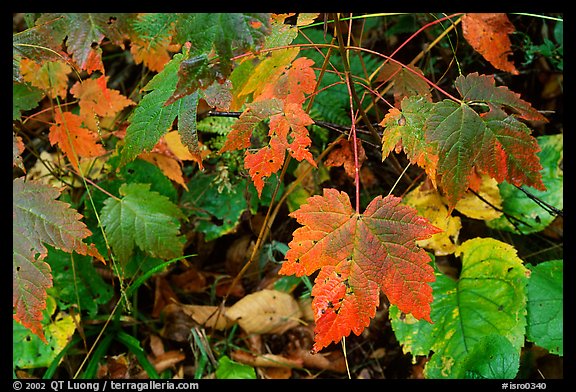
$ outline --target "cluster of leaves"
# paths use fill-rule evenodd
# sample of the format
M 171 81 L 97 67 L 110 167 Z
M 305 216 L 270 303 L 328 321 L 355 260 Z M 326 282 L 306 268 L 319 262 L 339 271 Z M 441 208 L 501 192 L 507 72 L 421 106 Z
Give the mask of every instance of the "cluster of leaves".
M 73 317 L 63 312 L 75 304 L 93 317 L 97 306 L 110 300 L 113 292 L 95 274 L 92 259 L 111 264 L 125 297 L 155 272 L 186 256 L 187 240 L 181 224 L 191 221 L 208 242 L 233 231 L 245 210 L 255 214 L 259 207 L 270 207 L 296 189 L 305 197 L 288 199 L 291 215 L 302 226 L 293 232 L 279 275 L 314 276 L 312 309 L 315 328 L 313 351 L 317 352 L 351 334 L 360 335 L 375 316 L 383 293 L 389 302 L 393 330 L 406 351 L 415 356 L 433 353 L 426 367 L 427 377 L 514 377 L 518 370 L 518 355 L 526 339 L 562 356 L 562 260 L 554 260 L 526 268 L 512 246 L 493 239 L 476 238 L 457 245 L 458 224 L 452 211 L 465 211 L 465 203 L 472 193 L 488 193 L 500 200 L 505 217 L 522 215 L 522 227 L 499 214 L 485 219 L 492 228 L 523 233 L 542 231 L 551 221 L 538 211 L 530 225 L 528 207 L 514 203 L 524 186 L 532 187 L 541 199 L 562 209 L 561 137 L 537 139 L 528 124 L 548 120 L 529 103 L 505 86 L 496 86 L 495 77 L 472 72 L 453 80 L 458 99 L 431 82 L 417 66 L 403 64 L 389 56 L 345 44 L 337 19 L 334 36 L 311 27 L 319 15 L 232 14 L 55 14 L 25 15 L 29 28 L 14 35 L 13 163 L 20 171 L 13 181 L 13 307 L 18 333 L 32 332 L 55 352 L 45 354 L 42 364 L 18 363 L 18 367 L 48 366 L 75 332 Z M 376 195 L 360 213 L 359 172 L 367 158 L 355 124 L 360 117 L 382 145 L 382 161 L 401 152 L 426 174 L 426 204 L 413 192 L 403 197 Z M 49 103 L 48 141 L 69 165 L 55 168 L 80 181 L 81 199 L 59 189 L 26 175 L 21 126 L 39 113 L 42 102 Z M 517 75 L 518 71 L 505 54 L 511 49 L 508 35 L 515 29 L 504 14 L 457 14 L 466 42 L 497 70 Z M 113 87 L 103 52 L 128 48 L 133 62 L 155 74 L 128 96 Z M 330 188 L 296 188 L 309 171 L 321 172 L 324 166 L 342 166 L 357 188 L 355 208 L 347 193 Z M 462 271 L 455 282 L 439 271 L 431 255 L 462 254 Z M 77 297 L 52 283 L 69 287 L 65 264 L 69 259 L 79 270 L 73 281 L 87 293 Z M 346 125 L 349 138 L 334 140 L 319 128 L 325 120 Z M 379 99 L 389 105 L 377 132 L 366 114 Z M 236 120 L 209 118 L 201 121 L 201 110 L 239 112 Z M 388 103 L 371 83 L 393 86 L 394 105 Z M 299 162 L 294 182 L 285 188 L 283 181 L 292 159 Z M 120 331 L 116 337 L 142 358 L 142 349 Z M 228 356 L 222 356 L 221 378 L 230 364 Z M 318 53 L 302 53 L 307 39 Z M 538 311 L 546 301 L 555 303 L 545 314 Z M 434 217 L 424 206 L 437 202 Z M 127 278 L 138 279 L 126 289 L 123 283 Z M 434 101 L 433 88 L 446 97 Z M 360 102 L 359 95 L 373 98 Z

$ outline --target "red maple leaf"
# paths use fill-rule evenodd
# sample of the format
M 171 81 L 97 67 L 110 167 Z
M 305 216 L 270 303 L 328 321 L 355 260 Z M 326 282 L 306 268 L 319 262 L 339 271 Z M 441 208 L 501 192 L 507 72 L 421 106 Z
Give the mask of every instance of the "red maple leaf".
M 296 230 L 284 263 L 278 273 L 297 276 L 310 275 L 319 269 L 312 292 L 314 298 L 312 304 L 316 324 L 314 351 L 318 351 L 352 332 L 359 335 L 374 316 L 379 302 L 379 289 L 386 294 L 390 302 L 404 312 L 430 322 L 430 304 L 432 300 L 432 290 L 429 283 L 434 281 L 434 272 L 428 254 L 416 245 L 417 240 L 425 239 L 440 231 L 410 207 L 400 204 L 401 199 L 391 195 L 386 197 L 378 196 L 369 204 L 363 214 L 356 213 L 347 194 L 333 189 L 324 189 L 324 194 L 311 197 L 305 205 L 290 215 L 304 226 Z
M 245 167 L 249 171 L 255 186 L 260 196 L 264 185 L 264 178 L 278 171 L 282 167 L 285 151 L 299 161 L 306 160 L 316 168 L 316 164 L 308 148 L 312 144 L 306 126 L 313 124 L 313 120 L 302 108 L 306 95 L 314 91 L 316 84 L 315 75 L 312 67 L 313 61 L 304 57 L 296 59 L 276 80 L 269 81 L 264 87 L 254 86 L 254 91 L 262 91 L 247 108 L 233 126 L 221 151 L 251 147 L 250 138 L 255 127 L 264 120 L 269 119 L 270 123 L 269 135 L 270 139 L 269 146 L 265 146 L 255 153 L 246 152 Z

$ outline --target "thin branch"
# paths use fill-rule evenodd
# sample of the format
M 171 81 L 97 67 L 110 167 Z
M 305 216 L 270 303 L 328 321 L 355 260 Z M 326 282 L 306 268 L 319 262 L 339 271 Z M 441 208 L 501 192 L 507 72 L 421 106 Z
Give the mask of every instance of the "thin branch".
M 551 215 L 554 215 L 563 217 L 563 210 L 560 210 L 534 195 L 529 192 L 523 188 L 518 186 L 514 186 L 521 191 L 529 198 L 545 210 Z

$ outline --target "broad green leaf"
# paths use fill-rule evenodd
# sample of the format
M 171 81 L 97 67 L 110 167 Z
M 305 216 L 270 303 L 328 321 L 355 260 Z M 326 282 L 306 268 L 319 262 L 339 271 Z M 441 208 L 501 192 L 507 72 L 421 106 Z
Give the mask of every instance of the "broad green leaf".
M 111 166 L 111 171 L 117 170 L 116 178 L 112 180 L 106 180 L 98 182 L 98 188 L 91 186 L 91 199 L 86 198 L 84 201 L 85 207 L 85 220 L 86 224 L 94 234 L 89 238 L 103 255 L 107 252 L 106 242 L 103 236 L 99 221 L 96 218 L 95 212 L 101 210 L 108 195 L 98 189 L 103 189 L 109 193 L 119 197 L 120 195 L 119 190 L 122 185 L 126 183 L 143 183 L 150 184 L 150 190 L 165 196 L 172 202 L 176 202 L 178 195 L 173 183 L 166 177 L 158 167 L 148 162 L 138 158 L 122 167 L 116 168 L 121 158 L 117 155 L 109 158 L 108 162 Z
M 180 203 L 183 207 L 189 210 L 192 215 L 197 217 L 195 224 L 196 230 L 205 234 L 206 242 L 220 237 L 233 231 L 238 224 L 242 214 L 248 207 L 246 199 L 244 194 L 246 186 L 246 180 L 239 181 L 232 189 L 225 189 L 219 193 L 215 175 L 210 175 L 199 172 L 190 180 L 188 185 L 189 191 L 183 194 Z
M 523 222 L 514 221 L 516 227 L 504 216 L 486 222 L 487 226 L 494 229 L 503 230 L 528 234 L 538 232 L 544 229 L 555 219 L 555 215 L 551 214 L 520 190 L 506 181 L 499 185 L 500 194 L 503 200 L 502 208 L 505 213 L 517 218 Z M 563 171 L 562 167 L 563 153 L 563 134 L 539 136 L 537 140 L 541 150 L 538 154 L 542 167 L 542 180 L 547 190 L 542 192 L 533 188 L 528 191 L 541 200 L 558 209 L 563 209 Z
M 464 362 L 460 372 L 463 378 L 482 379 L 514 379 L 519 371 L 520 352 L 503 336 L 494 334 L 484 337 L 474 345 Z
M 43 312 L 42 327 L 47 340 L 44 342 L 37 336 L 33 334 L 26 328 L 13 320 L 12 342 L 13 364 L 15 368 L 26 369 L 30 369 L 48 367 L 61 351 L 68 343 L 77 328 L 71 315 L 59 312 L 52 321 L 52 316 L 56 309 L 55 300 L 48 296 L 48 308 Z
M 552 260 L 550 261 L 541 263 L 531 268 L 531 273 L 527 288 L 528 301 L 527 304 L 527 339 L 548 350 L 553 354 L 563 355 L 563 337 L 564 333 L 563 314 L 563 260 Z
M 16 312 L 13 317 L 44 339 L 39 323 L 42 318 L 41 311 L 45 308 L 46 291 L 52 284 L 52 278 L 50 268 L 43 260 L 46 256 L 48 251 L 45 245 L 50 245 L 69 253 L 75 251 L 80 254 L 93 256 L 103 259 L 93 246 L 86 245 L 82 240 L 92 234 L 80 220 L 83 217 L 66 203 L 56 200 L 61 193 L 55 188 L 35 181 L 24 182 L 23 178 L 16 178 L 13 182 L 13 307 Z
M 113 290 L 111 286 L 104 281 L 96 271 L 90 257 L 79 255 L 75 253 L 66 253 L 62 251 L 50 248 L 48 255 L 45 260 L 51 267 L 54 282 L 54 286 L 48 290 L 48 294 L 57 301 L 59 309 L 64 310 L 68 309 L 70 306 L 77 305 L 76 310 L 86 312 L 90 318 L 97 316 L 98 306 L 106 303 L 113 297 Z
M 256 375 L 255 370 L 253 367 L 231 360 L 228 356 L 225 355 L 218 359 L 218 366 L 215 373 L 217 379 L 256 379 Z
M 431 317 L 433 324 L 415 320 L 407 315 L 404 319 L 398 311 L 391 308 L 390 314 L 394 331 L 405 352 L 410 352 L 414 355 L 428 355 L 433 352 L 424 372 L 428 378 L 461 378 L 462 365 L 476 344 L 486 336 L 496 334 L 507 338 L 518 353 L 523 344 L 526 324 L 526 297 L 527 271 L 512 246 L 490 238 L 477 238 L 464 242 L 457 250 L 455 255 L 462 255 L 462 269 L 459 279 L 456 281 L 437 271 L 436 281 L 431 284 L 434 298 L 431 307 Z
M 165 67 L 161 72 L 154 76 L 154 78 L 144 87 L 143 91 L 149 91 L 138 104 L 129 119 L 130 123 L 126 131 L 126 136 L 124 140 L 124 146 L 121 152 L 121 166 L 135 159 L 137 155 L 144 151 L 150 151 L 156 144 L 161 137 L 171 128 L 175 118 L 180 112 L 181 101 L 167 106 L 163 106 L 167 99 L 171 96 L 175 89 L 178 78 L 177 70 L 183 59 L 183 55 L 177 54 Z
M 132 183 L 122 185 L 119 190 L 122 199 L 109 198 L 105 201 L 101 213 L 101 222 L 104 227 L 112 249 L 122 264 L 128 262 L 136 246 L 151 256 L 166 259 L 181 256 L 183 251 L 184 239 L 179 233 L 179 219 L 184 217 L 182 213 L 168 198 L 150 190 L 150 184 L 142 184 Z
M 28 83 L 13 83 L 13 93 L 12 97 L 13 109 L 13 120 L 20 120 L 21 112 L 35 108 L 38 104 L 40 100 L 44 97 L 44 93 L 39 89 L 33 86 Z

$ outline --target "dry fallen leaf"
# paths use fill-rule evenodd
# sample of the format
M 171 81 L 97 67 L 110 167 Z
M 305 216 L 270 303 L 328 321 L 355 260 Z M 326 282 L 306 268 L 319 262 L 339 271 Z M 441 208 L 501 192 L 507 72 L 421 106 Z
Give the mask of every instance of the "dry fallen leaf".
M 498 183 L 496 180 L 486 175 L 482 175 L 478 193 L 484 200 L 488 201 L 491 205 L 488 204 L 473 193 L 469 191 L 456 203 L 455 209 L 470 218 L 482 220 L 490 220 L 498 218 L 502 215 L 502 199 L 499 192 Z M 498 210 L 493 207 L 495 207 L 501 210 Z
M 220 310 L 218 306 L 200 305 L 180 305 L 183 312 L 190 316 L 196 322 L 204 327 L 213 328 L 219 330 L 224 330 L 234 325 L 234 321 L 227 317 L 228 309 Z
M 272 290 L 262 290 L 246 296 L 230 307 L 226 312 L 226 316 L 232 320 L 237 321 L 240 327 L 248 334 L 254 333 L 259 334 L 282 334 L 291 328 L 299 325 L 299 320 L 302 314 L 298 304 L 292 295 L 280 291 Z

